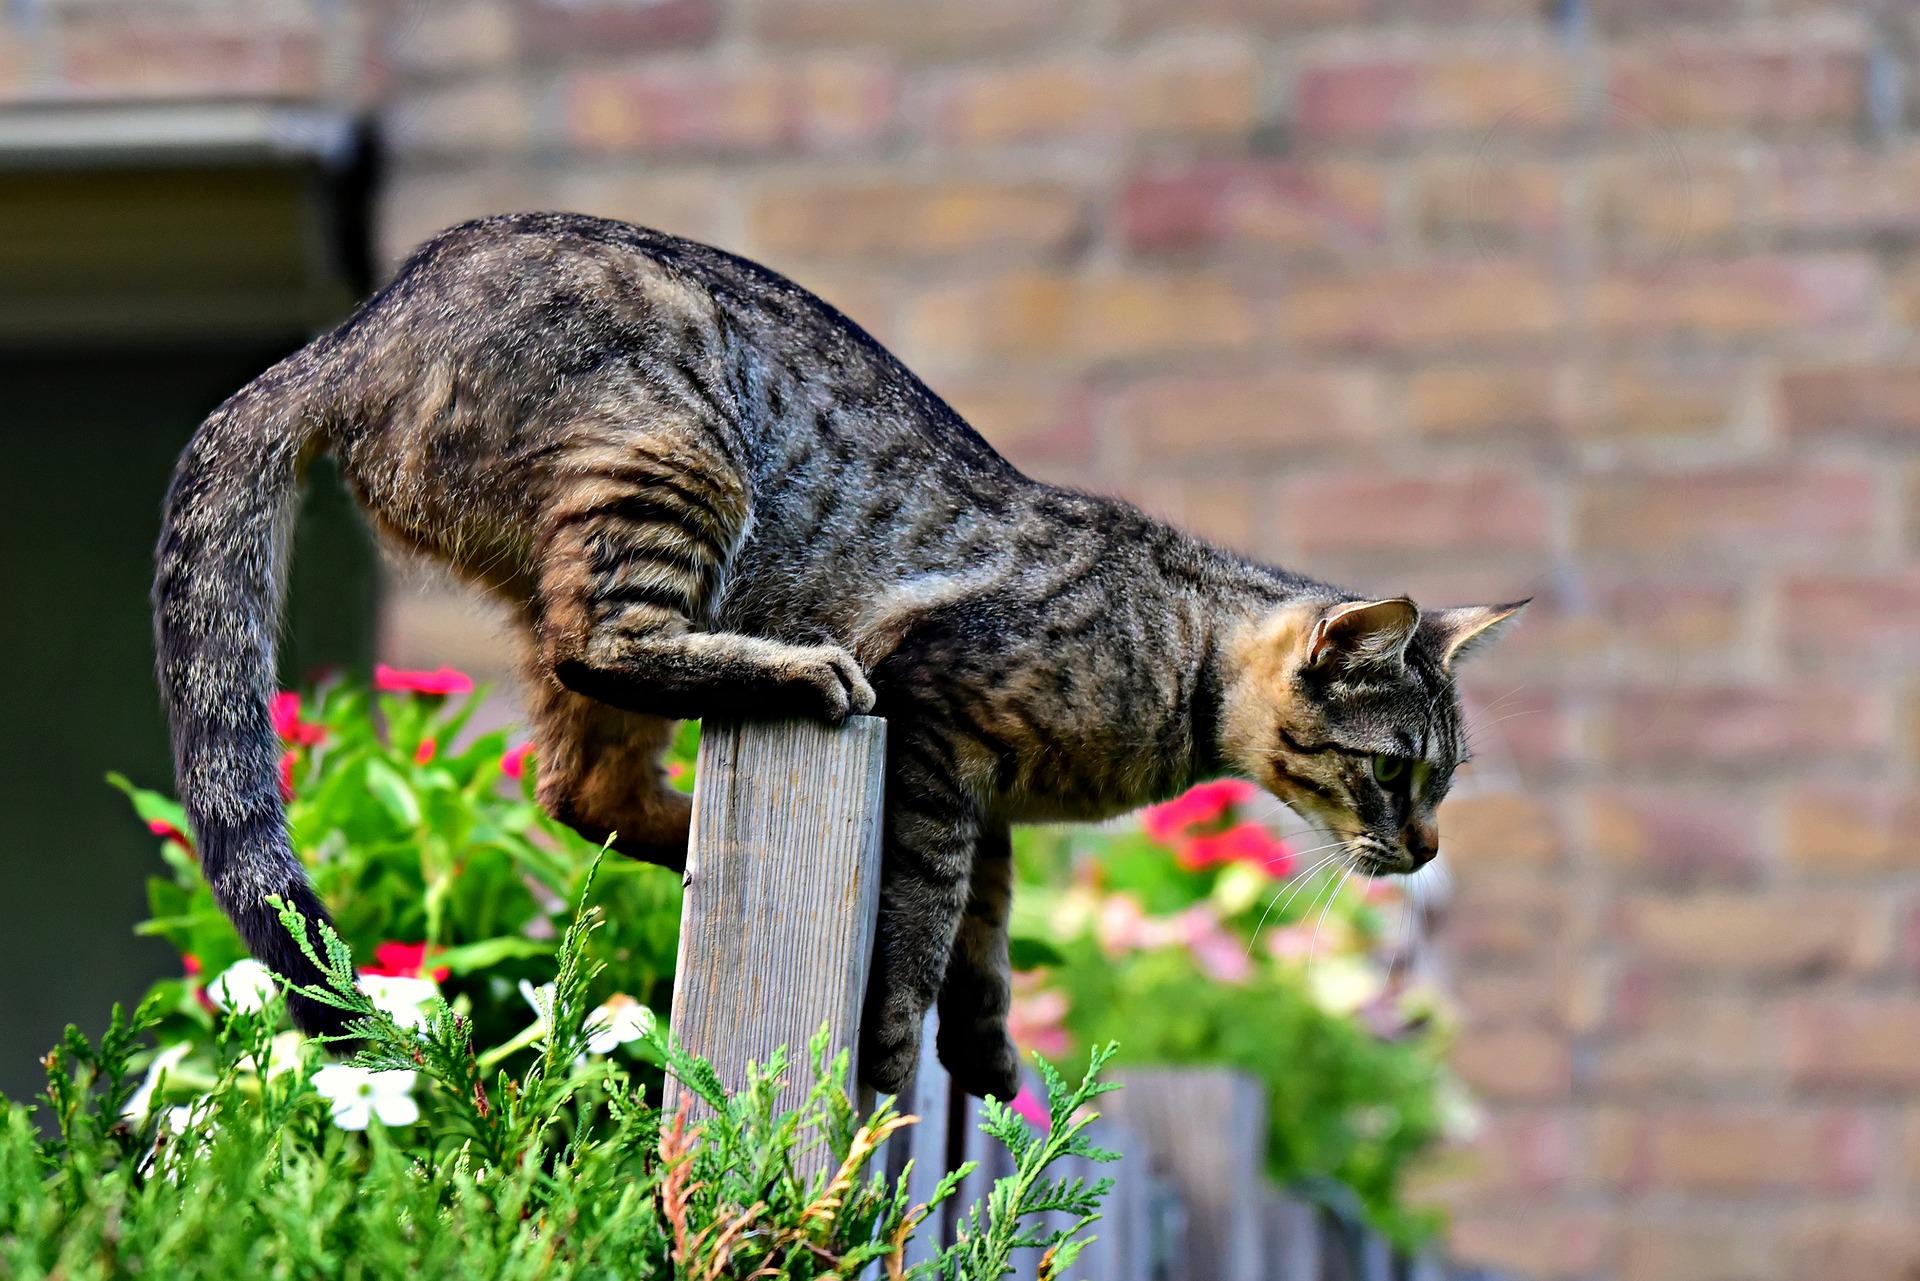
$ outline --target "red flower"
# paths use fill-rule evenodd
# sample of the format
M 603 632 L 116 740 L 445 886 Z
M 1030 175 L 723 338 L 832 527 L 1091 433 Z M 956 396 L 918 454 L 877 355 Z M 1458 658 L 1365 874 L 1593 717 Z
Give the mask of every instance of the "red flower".
M 1182 867 L 1193 871 L 1235 862 L 1244 862 L 1277 877 L 1285 877 L 1292 857 L 1290 846 L 1257 823 L 1241 822 L 1222 831 L 1190 836 L 1176 846 L 1176 857 Z
M 425 765 L 431 762 L 437 753 L 437 741 L 431 737 L 426 737 L 421 740 L 417 747 L 413 756 L 413 760 L 416 765 Z
M 1254 798 L 1259 792 L 1251 783 L 1238 779 L 1223 779 L 1194 786 L 1178 798 L 1143 810 L 1142 821 L 1146 832 L 1157 841 L 1171 842 L 1192 828 L 1222 820 L 1231 808 Z
M 189 977 L 197 977 L 202 971 L 202 964 L 197 955 L 189 954 L 182 954 L 181 961 L 185 975 Z
M 275 695 L 270 703 L 270 715 L 276 732 L 283 741 L 296 747 L 317 745 L 324 737 L 326 732 L 322 726 L 303 720 L 300 715 L 301 701 L 299 694 L 283 691 Z
M 156 818 L 148 821 L 148 828 L 151 833 L 179 846 L 182 850 L 190 855 L 194 853 L 194 847 L 190 838 L 173 824 L 164 819 Z
M 424 975 L 429 945 L 425 942 L 411 943 L 388 941 L 375 946 L 374 963 L 361 966 L 361 972 L 369 975 L 412 978 Z M 436 982 L 444 982 L 451 972 L 446 966 L 432 969 L 431 976 Z
M 533 752 L 533 742 L 522 743 L 506 752 L 501 759 L 500 766 L 502 773 L 507 777 L 517 781 L 524 778 L 527 764 Z
M 293 770 L 298 758 L 298 749 L 290 749 L 281 756 L 279 763 L 279 788 L 283 802 L 291 802 L 294 798 Z
M 445 666 L 432 671 L 398 669 L 379 663 L 375 669 L 375 685 L 380 691 L 442 696 L 467 693 L 474 688 L 474 681 L 466 674 Z

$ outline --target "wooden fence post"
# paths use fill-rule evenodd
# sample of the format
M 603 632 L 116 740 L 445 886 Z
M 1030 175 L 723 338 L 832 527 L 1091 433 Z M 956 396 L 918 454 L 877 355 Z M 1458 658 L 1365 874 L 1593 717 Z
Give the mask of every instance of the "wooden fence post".
M 854 717 L 837 729 L 800 721 L 705 724 L 701 740 L 672 1011 L 673 1031 L 688 1049 L 708 1059 L 730 1090 L 744 1085 L 749 1062 L 765 1063 L 777 1046 L 788 1046 L 790 1069 L 782 1106 L 798 1106 L 812 1080 L 805 1047 L 823 1023 L 830 1028 L 831 1048 L 856 1050 L 878 902 L 886 725 L 876 717 Z M 678 1106 L 678 1089 L 669 1083 L 667 1109 Z

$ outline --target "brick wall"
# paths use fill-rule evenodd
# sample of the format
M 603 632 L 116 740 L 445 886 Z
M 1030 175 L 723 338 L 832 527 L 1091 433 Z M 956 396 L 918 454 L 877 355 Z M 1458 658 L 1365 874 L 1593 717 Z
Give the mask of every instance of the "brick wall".
M 970 0 L 363 0 L 311 8 L 335 24 L 371 19 L 371 58 L 327 91 L 377 93 L 393 156 L 380 222 L 389 260 L 439 225 L 485 211 L 558 205 L 646 221 L 762 257 L 837 302 L 898 350 L 1015 460 L 1046 477 L 1122 492 L 1237 547 L 1338 580 L 1444 602 L 1538 594 L 1528 625 L 1474 673 L 1480 759 L 1445 818 L 1455 893 L 1441 942 L 1464 1012 L 1456 1063 L 1487 1105 L 1484 1139 L 1429 1181 L 1455 1212 L 1457 1250 L 1544 1276 L 1773 1281 L 1920 1276 L 1920 464 L 1920 21 L 1902 0 Z M 403 658 L 498 661 L 466 605 L 411 589 L 399 595 L 390 645 Z M 211 53 L 168 54 L 134 89 L 235 59 L 237 83 L 254 84 L 258 41 L 229 32 Z M 34 60 L 0 42 L 0 78 Z

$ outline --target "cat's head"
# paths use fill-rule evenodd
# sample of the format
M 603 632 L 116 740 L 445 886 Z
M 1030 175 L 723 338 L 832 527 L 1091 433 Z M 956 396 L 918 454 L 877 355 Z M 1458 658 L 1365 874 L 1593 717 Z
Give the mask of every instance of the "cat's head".
M 1247 624 L 1234 636 L 1221 730 L 1223 746 L 1232 765 L 1337 839 L 1351 865 L 1368 874 L 1411 872 L 1431 860 L 1440 847 L 1435 811 L 1466 751 L 1454 665 L 1493 635 L 1527 603 L 1421 611 L 1411 600 L 1402 598 L 1293 604 Z

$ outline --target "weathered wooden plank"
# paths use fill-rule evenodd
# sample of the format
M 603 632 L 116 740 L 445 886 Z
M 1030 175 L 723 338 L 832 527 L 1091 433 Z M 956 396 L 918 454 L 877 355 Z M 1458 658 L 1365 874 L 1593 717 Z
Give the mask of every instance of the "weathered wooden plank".
M 914 1162 L 907 1180 L 912 1205 L 926 1204 L 949 1167 L 949 1123 L 952 1104 L 952 1085 L 934 1050 L 938 1016 L 930 1011 L 924 1024 L 921 1050 L 914 1082 L 900 1104 L 904 1111 L 921 1119 L 905 1136 L 906 1155 Z M 944 1208 L 934 1211 L 921 1230 L 910 1239 L 904 1255 L 907 1268 L 935 1259 L 944 1243 L 940 1228 L 945 1219 Z
M 855 1049 L 879 897 L 885 721 L 857 716 L 838 729 L 797 721 L 706 724 L 702 733 L 673 1003 L 674 1030 L 685 1046 L 709 1059 L 730 1089 L 745 1082 L 749 1062 L 766 1062 L 778 1046 L 788 1046 L 792 1066 L 782 1102 L 793 1107 L 804 1097 L 810 1077 L 804 1047 L 823 1024 L 829 1027 L 833 1049 Z M 677 1107 L 677 1093 L 670 1087 L 666 1104 Z
M 1131 1069 L 1117 1076 L 1124 1088 L 1101 1099 L 1102 1115 L 1137 1131 L 1152 1152 L 1154 1166 L 1174 1187 L 1187 1211 L 1187 1245 L 1168 1272 L 1169 1281 L 1259 1281 L 1264 1276 L 1262 1236 L 1259 1217 L 1267 1126 L 1264 1092 L 1253 1078 L 1222 1069 Z
M 1263 1192 L 1262 1227 L 1265 1243 L 1267 1277 L 1272 1281 L 1321 1281 L 1321 1246 L 1318 1208 L 1270 1188 Z

